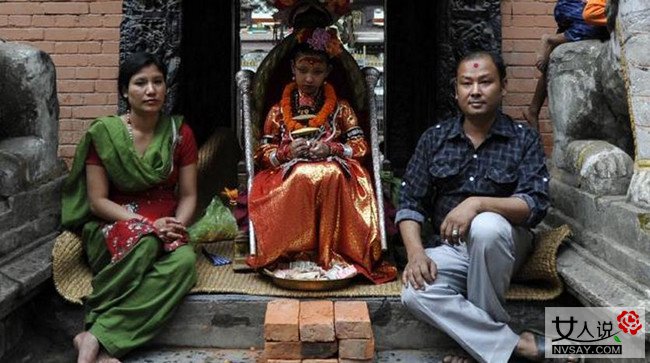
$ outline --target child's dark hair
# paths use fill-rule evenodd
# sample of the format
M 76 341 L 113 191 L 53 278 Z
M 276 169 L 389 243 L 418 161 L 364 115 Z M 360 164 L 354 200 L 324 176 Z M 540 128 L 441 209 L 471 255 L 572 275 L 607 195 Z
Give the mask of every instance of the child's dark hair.
M 160 70 L 165 80 L 167 75 L 167 70 L 165 66 L 156 55 L 146 52 L 138 52 L 129 55 L 122 63 L 120 66 L 118 80 L 118 96 L 124 98 L 124 91 L 128 88 L 129 82 L 132 77 L 143 68 L 151 65 L 155 65 Z
M 506 67 L 502 57 L 498 54 L 488 51 L 481 50 L 477 51 L 472 51 L 464 55 L 458 62 L 456 68 L 456 72 L 461 64 L 467 61 L 474 60 L 482 58 L 490 58 L 496 67 L 498 71 L 500 80 L 502 85 L 506 77 Z

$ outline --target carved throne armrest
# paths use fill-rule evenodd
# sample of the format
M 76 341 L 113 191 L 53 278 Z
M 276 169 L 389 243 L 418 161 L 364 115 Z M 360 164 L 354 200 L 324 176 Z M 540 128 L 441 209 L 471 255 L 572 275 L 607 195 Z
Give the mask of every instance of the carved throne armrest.
M 372 159 L 372 173 L 373 177 L 378 209 L 380 234 L 381 240 L 382 250 L 387 250 L 388 246 L 384 214 L 384 201 L 381 174 L 383 163 L 383 156 L 379 144 L 379 123 L 377 113 L 376 101 L 374 95 L 374 89 L 380 77 L 380 73 L 375 67 L 366 67 L 362 69 L 365 78 L 369 109 L 369 136 Z

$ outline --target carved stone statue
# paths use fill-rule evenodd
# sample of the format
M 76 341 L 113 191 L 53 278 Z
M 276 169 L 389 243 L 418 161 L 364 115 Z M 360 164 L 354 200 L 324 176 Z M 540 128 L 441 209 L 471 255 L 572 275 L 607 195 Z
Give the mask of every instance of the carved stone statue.
M 650 80 L 647 70 L 650 60 L 647 50 L 650 45 L 647 35 L 650 31 L 650 23 L 646 20 L 650 14 L 650 8 L 643 5 L 644 1 L 624 1 L 617 12 L 618 1 L 611 1 L 608 15 L 610 24 L 617 24 L 612 29 L 610 41 L 602 42 L 596 40 L 570 43 L 559 46 L 553 53 L 549 67 L 549 111 L 554 124 L 554 144 L 553 159 L 555 166 L 574 176 L 573 184 L 597 195 L 626 195 L 629 201 L 641 207 L 650 207 L 650 101 Z
M 32 47 L 15 43 L 0 43 L 0 116 L 0 197 L 7 197 L 24 190 L 48 177 L 51 172 L 57 169 L 58 127 L 58 103 L 56 95 L 56 84 L 54 66 L 48 55 Z
M 650 234 L 650 102 L 650 55 L 648 51 L 650 44 L 650 5 L 647 0 L 609 0 L 609 7 L 619 11 L 608 11 L 608 26 L 611 32 L 611 40 L 603 43 L 596 41 L 575 42 L 558 46 L 551 56 L 548 75 L 549 109 L 553 122 L 555 140 L 553 158 L 555 167 L 550 185 L 552 206 L 545 220 L 549 225 L 570 224 L 573 234 L 559 254 L 558 270 L 575 295 L 587 306 L 647 306 L 650 299 Z
M 0 321 L 15 321 L 17 325 L 12 328 L 17 333 L 14 341 L 21 341 L 23 319 L 7 317 L 33 296 L 33 291 L 51 276 L 51 251 L 60 221 L 60 191 L 65 171 L 64 163 L 57 158 L 58 140 L 58 105 L 54 64 L 47 54 L 35 48 L 22 44 L 0 41 L 0 287 Z M 8 341 L 0 347 L 0 357 L 15 344 Z

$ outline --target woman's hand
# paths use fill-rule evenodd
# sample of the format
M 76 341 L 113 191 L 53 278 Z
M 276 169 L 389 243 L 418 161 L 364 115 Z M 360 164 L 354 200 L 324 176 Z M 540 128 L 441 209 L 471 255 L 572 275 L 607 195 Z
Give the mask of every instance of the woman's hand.
M 331 153 L 330 147 L 326 144 L 320 141 L 314 141 L 316 142 L 312 142 L 311 146 L 309 149 L 309 154 L 310 158 L 315 159 L 323 159 L 329 156 Z
M 175 241 L 183 238 L 187 234 L 186 227 L 179 221 L 175 218 L 171 217 L 163 217 L 156 220 L 153 224 L 158 232 L 158 236 L 165 242 L 170 242 Z
M 309 150 L 309 146 L 310 146 L 307 140 L 303 138 L 298 138 L 294 140 L 293 140 L 290 145 L 291 154 L 292 158 L 304 158 L 308 156 Z

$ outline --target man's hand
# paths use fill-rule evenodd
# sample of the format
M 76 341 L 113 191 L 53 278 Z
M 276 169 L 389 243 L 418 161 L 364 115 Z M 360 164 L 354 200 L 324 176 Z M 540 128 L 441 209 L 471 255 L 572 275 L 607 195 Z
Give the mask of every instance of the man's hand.
M 410 284 L 415 289 L 423 290 L 425 286 L 425 283 L 430 284 L 435 280 L 437 273 L 437 267 L 434 261 L 429 258 L 423 251 L 421 251 L 413 255 L 409 255 L 407 264 L 405 267 L 402 277 L 403 284 Z
M 469 197 L 449 212 L 443 221 L 440 228 L 440 235 L 442 239 L 453 245 L 458 244 L 467 237 L 472 220 L 475 218 L 479 211 L 479 200 L 473 197 Z

